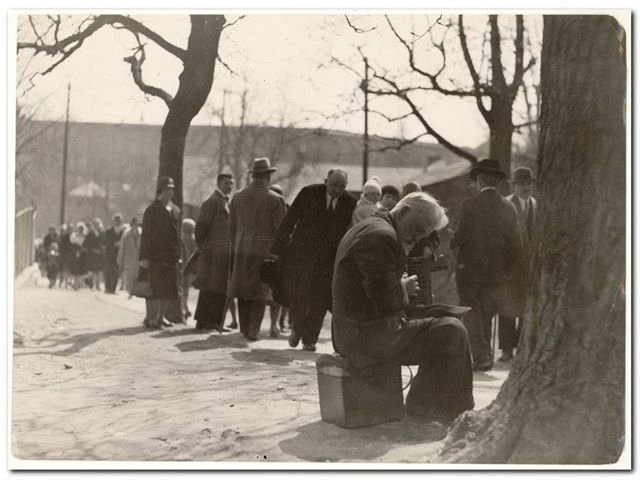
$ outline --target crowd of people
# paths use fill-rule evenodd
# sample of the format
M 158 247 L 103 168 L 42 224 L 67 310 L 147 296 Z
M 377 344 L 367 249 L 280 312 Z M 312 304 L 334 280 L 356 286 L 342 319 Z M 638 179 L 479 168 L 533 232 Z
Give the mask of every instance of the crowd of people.
M 148 280 L 144 325 L 149 328 L 170 327 L 192 316 L 187 303 L 191 287 L 199 291 L 194 315 L 196 331 L 228 331 L 237 328 L 248 341 L 257 341 L 267 306 L 271 308 L 270 336 L 277 337 L 289 326 L 288 344 L 314 352 L 327 311 L 332 311 L 332 339 L 334 350 L 362 368 L 382 362 L 420 365 L 408 396 L 406 412 L 446 419 L 474 406 L 471 386 L 472 370 L 488 371 L 493 367 L 492 324 L 499 314 L 500 361 L 511 361 L 521 328 L 528 282 L 529 250 L 535 231 L 536 200 L 531 196 L 534 178 L 529 168 L 517 168 L 509 181 L 514 193 L 506 198 L 499 194 L 496 186 L 508 176 L 492 158 L 480 161 L 469 173 L 479 193 L 464 201 L 458 224 L 453 229 L 442 205 L 413 182 L 400 189 L 373 176 L 363 186 L 359 200 L 347 191 L 348 175 L 341 169 L 330 170 L 324 182 L 303 187 L 290 206 L 286 204 L 281 187 L 270 183 L 275 169 L 268 158 L 256 158 L 249 172 L 252 181 L 244 188 L 234 193 L 235 178 L 229 173 L 218 174 L 215 191 L 202 203 L 197 220 L 181 219 L 181 211 L 172 201 L 176 184 L 170 176 L 158 179 L 155 199 L 144 212 L 141 229 L 135 218 L 125 226 L 119 214 L 114 215 L 111 228 L 105 231 L 99 219 L 70 228 L 51 228 L 43 243 L 45 269 L 51 283 L 78 288 L 83 285 L 113 294 L 121 277 L 123 287 L 133 295 L 137 281 Z M 447 228 L 454 259 L 456 284 L 461 306 L 422 305 L 422 319 L 406 315 L 420 288 L 416 275 L 407 274 L 408 257 L 429 257 L 440 245 L 440 232 Z M 233 322 L 224 324 L 229 311 Z
M 135 245 L 139 243 L 140 229 L 136 218 L 132 218 L 129 224 L 123 223 L 121 214 L 117 213 L 113 216 L 111 228 L 105 229 L 101 218 L 95 218 L 89 223 L 63 224 L 58 228 L 51 226 L 37 249 L 36 256 L 42 274 L 48 278 L 50 288 L 57 286 L 76 290 L 84 287 L 95 290 L 102 290 L 106 293 L 115 294 L 118 287 L 129 290 L 137 272 L 137 251 Z M 122 245 L 126 234 L 126 245 Z

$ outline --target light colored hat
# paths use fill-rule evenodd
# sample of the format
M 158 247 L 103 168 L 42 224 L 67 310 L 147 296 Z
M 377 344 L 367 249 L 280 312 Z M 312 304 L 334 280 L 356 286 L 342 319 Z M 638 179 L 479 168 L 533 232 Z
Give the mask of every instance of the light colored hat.
M 382 193 L 381 183 L 379 177 L 375 176 L 373 176 L 364 184 L 363 189 L 363 193 L 365 194 L 373 192 L 377 192 L 380 196 Z
M 250 170 L 251 174 L 271 172 L 276 172 L 277 168 L 271 166 L 270 159 L 266 157 L 260 157 L 262 158 L 257 158 L 253 160 L 252 168 Z

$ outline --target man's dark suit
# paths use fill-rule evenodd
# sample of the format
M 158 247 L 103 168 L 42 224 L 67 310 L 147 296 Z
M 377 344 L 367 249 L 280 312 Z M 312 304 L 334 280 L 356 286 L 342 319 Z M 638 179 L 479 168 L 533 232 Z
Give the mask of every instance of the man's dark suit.
M 331 282 L 335 255 L 338 244 L 349 226 L 356 203 L 356 199 L 346 192 L 336 201 L 334 208 L 328 208 L 327 188 L 323 183 L 304 187 L 297 196 L 280 225 L 271 252 L 281 258 L 287 296 L 290 300 L 290 314 L 293 324 L 293 331 L 301 337 L 304 345 L 314 345 L 320 332 L 326 311 L 331 309 Z
M 463 202 L 459 226 L 451 240 L 451 248 L 459 248 L 456 272 L 456 281 L 461 304 L 472 307 L 472 311 L 465 317 L 464 323 L 467 328 L 475 365 L 481 364 L 491 365 L 493 361 L 491 357 L 491 330 L 492 318 L 498 311 L 500 287 L 512 269 L 521 249 L 521 241 L 516 210 L 512 203 L 500 196 L 495 189 L 489 188 Z

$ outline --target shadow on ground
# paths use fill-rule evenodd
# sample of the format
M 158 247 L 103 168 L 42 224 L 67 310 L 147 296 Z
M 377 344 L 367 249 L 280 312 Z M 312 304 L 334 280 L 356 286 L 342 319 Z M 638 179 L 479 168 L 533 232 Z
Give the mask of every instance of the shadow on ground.
M 443 439 L 446 434 L 446 428 L 438 423 L 428 423 L 406 418 L 401 421 L 354 429 L 344 429 L 322 421 L 317 421 L 298 428 L 298 434 L 294 437 L 280 442 L 279 446 L 284 453 L 294 456 L 303 460 L 316 462 L 350 460 L 368 460 L 381 457 L 393 448 L 405 445 L 413 445 L 433 442 Z
M 176 344 L 176 347 L 182 352 L 186 352 L 206 350 L 221 348 L 242 348 L 248 346 L 248 342 L 241 333 L 236 333 L 225 335 L 220 335 L 219 332 L 211 335 L 207 338 L 202 340 L 195 340 Z M 194 333 L 194 329 L 189 332 Z
M 317 353 L 300 350 L 286 349 L 288 350 L 270 349 L 254 349 L 247 351 L 232 352 L 231 355 L 235 360 L 242 362 L 262 363 L 272 365 L 287 365 L 295 361 L 315 362 L 318 355 Z
M 149 331 L 143 326 L 121 328 L 100 332 L 75 335 L 71 337 L 57 340 L 51 339 L 49 336 L 39 340 L 39 345 L 47 348 L 55 348 L 62 345 L 71 345 L 67 348 L 60 351 L 45 351 L 17 352 L 13 355 L 29 355 L 48 354 L 58 356 L 70 356 L 95 343 L 101 340 L 109 337 L 128 336 L 140 334 Z

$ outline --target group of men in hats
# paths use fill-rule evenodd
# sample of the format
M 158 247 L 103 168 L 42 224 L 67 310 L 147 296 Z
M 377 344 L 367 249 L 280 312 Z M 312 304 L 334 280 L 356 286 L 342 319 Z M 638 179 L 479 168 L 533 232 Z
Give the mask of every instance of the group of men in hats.
M 289 343 L 293 348 L 302 340 L 303 348 L 313 351 L 327 310 L 332 309 L 332 337 L 334 348 L 357 366 L 365 367 L 387 361 L 421 365 L 408 397 L 407 412 L 447 420 L 473 406 L 471 370 L 489 370 L 493 364 L 491 341 L 493 317 L 499 313 L 502 359 L 510 359 L 517 344 L 516 317 L 522 319 L 528 279 L 529 249 L 535 230 L 536 203 L 531 194 L 533 176 L 527 168 L 516 169 L 511 180 L 515 193 L 504 199 L 497 191 L 498 183 L 507 177 L 494 159 L 481 160 L 469 173 L 480 192 L 463 202 L 459 224 L 451 239 L 451 249 L 458 249 L 456 275 L 460 304 L 471 308 L 461 323 L 462 310 L 440 306 L 430 319 L 407 321 L 401 313 L 418 287 L 415 277 L 403 276 L 407 253 L 449 223 L 445 212 L 435 199 L 420 191 L 408 194 L 391 210 L 380 211 L 350 229 L 350 221 L 356 200 L 345 191 L 348 180 L 345 171 L 331 170 L 324 183 L 303 188 L 287 212 L 283 197 L 268 187 L 275 169 L 267 158 L 257 158 L 250 171 L 252 182 L 229 200 L 234 178 L 227 174 L 218 175 L 216 191 L 203 204 L 196 227 L 196 240 L 200 253 L 195 286 L 200 289 L 196 319 L 203 328 L 222 327 L 229 298 L 238 298 L 240 331 L 248 340 L 256 340 L 271 292 L 260 275 L 266 260 L 278 261 L 286 280 L 280 297 L 286 299 L 294 323 Z M 177 276 L 180 265 L 179 228 L 180 211 L 171 201 L 175 185 L 171 178 L 161 177 L 158 182 L 156 199 L 145 211 L 139 264 L 149 269 L 154 306 L 144 323 L 151 327 L 166 325 L 166 314 L 178 300 Z
M 458 250 L 456 270 L 456 282 L 461 304 L 473 307 L 463 320 L 468 332 L 475 370 L 487 371 L 493 367 L 492 329 L 494 316 L 500 313 L 499 326 L 500 344 L 503 354 L 500 360 L 507 361 L 513 358 L 513 349 L 517 346 L 518 336 L 515 320 L 518 316 L 522 325 L 529 273 L 530 247 L 534 233 L 536 203 L 531 194 L 534 179 L 530 169 L 522 167 L 516 169 L 511 180 L 515 193 L 505 198 L 497 192 L 498 183 L 508 176 L 494 159 L 486 159 L 479 162 L 470 172 L 471 179 L 475 182 L 479 193 L 463 202 L 458 228 L 452 237 L 450 247 Z

